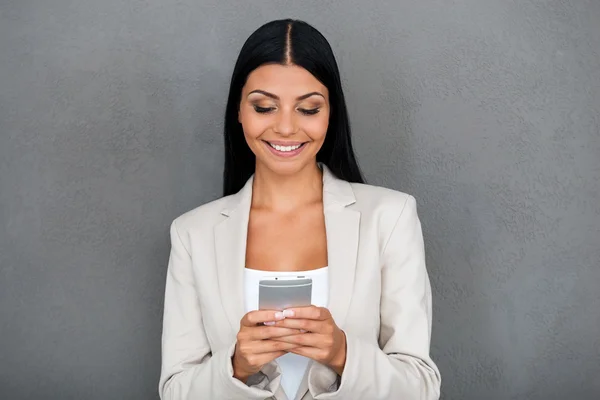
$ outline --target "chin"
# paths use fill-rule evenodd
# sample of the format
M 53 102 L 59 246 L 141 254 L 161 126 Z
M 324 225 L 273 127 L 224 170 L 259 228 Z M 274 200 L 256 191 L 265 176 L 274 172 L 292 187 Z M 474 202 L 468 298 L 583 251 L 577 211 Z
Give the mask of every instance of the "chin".
M 313 160 L 303 160 L 283 161 L 269 160 L 269 162 L 264 163 L 264 166 L 275 174 L 283 176 L 292 176 L 298 173 L 312 164 Z

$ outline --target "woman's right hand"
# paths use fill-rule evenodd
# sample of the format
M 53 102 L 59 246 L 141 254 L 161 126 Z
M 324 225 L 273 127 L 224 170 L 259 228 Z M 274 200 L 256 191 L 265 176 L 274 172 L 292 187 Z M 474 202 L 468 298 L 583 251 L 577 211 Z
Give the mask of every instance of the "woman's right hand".
M 245 383 L 250 376 L 258 372 L 267 363 L 287 353 L 286 351 L 299 346 L 295 344 L 272 340 L 269 339 L 298 334 L 300 330 L 266 325 L 262 324 L 284 319 L 283 312 L 267 310 L 258 310 L 249 312 L 241 319 L 240 325 L 240 329 L 237 335 L 237 341 L 232 361 L 235 378 Z

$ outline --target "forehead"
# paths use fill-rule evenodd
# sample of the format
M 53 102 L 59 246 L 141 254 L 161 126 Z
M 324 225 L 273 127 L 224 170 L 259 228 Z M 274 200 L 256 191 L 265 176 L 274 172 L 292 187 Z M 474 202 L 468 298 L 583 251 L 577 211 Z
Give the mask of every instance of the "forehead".
M 301 67 L 293 65 L 287 65 L 269 64 L 261 66 L 250 73 L 244 87 L 244 92 L 248 92 L 259 89 L 267 91 L 276 95 L 282 98 L 289 97 L 297 97 L 313 91 L 318 91 L 327 97 L 328 93 L 327 88 L 309 72 L 305 69 Z

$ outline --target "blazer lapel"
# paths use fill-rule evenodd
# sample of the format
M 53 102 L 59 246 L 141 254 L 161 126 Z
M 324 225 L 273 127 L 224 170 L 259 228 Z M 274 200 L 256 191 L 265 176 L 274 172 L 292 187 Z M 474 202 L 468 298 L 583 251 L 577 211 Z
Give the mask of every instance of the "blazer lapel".
M 328 307 L 337 325 L 343 328 L 353 292 L 359 240 L 360 212 L 347 207 L 356 202 L 351 185 L 347 182 L 336 178 L 327 167 L 323 165 L 324 180 L 323 197 L 328 253 L 329 281 L 329 300 Z
M 343 330 L 354 289 L 355 273 L 359 241 L 360 217 L 360 212 L 347 207 L 357 202 L 351 186 L 348 182 L 338 179 L 325 165 L 321 165 L 323 172 L 323 198 L 328 254 L 329 288 L 329 298 L 328 307 L 337 325 Z M 308 390 L 308 373 L 314 361 L 310 362 L 299 387 L 295 400 L 299 400 L 303 398 Z
M 215 226 L 214 230 L 216 251 L 218 284 L 221 302 L 231 326 L 233 337 L 238 333 L 239 323 L 245 313 L 244 304 L 244 289 L 243 282 L 249 215 L 251 203 L 253 178 L 250 178 L 241 191 L 231 197 L 227 207 L 220 212 L 228 218 Z

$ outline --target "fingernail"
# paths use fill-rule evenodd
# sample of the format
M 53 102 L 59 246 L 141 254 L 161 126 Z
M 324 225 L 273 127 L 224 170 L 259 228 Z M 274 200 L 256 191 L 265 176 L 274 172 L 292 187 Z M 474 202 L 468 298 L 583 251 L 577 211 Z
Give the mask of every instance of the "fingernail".
M 285 318 L 285 311 L 283 312 L 276 312 L 275 314 L 275 318 L 276 320 L 280 320 Z
M 286 317 L 293 317 L 295 314 L 293 310 L 284 310 L 283 312 L 283 316 Z
M 264 322 L 264 325 L 271 326 L 275 325 L 275 321 L 267 321 L 269 322 Z

